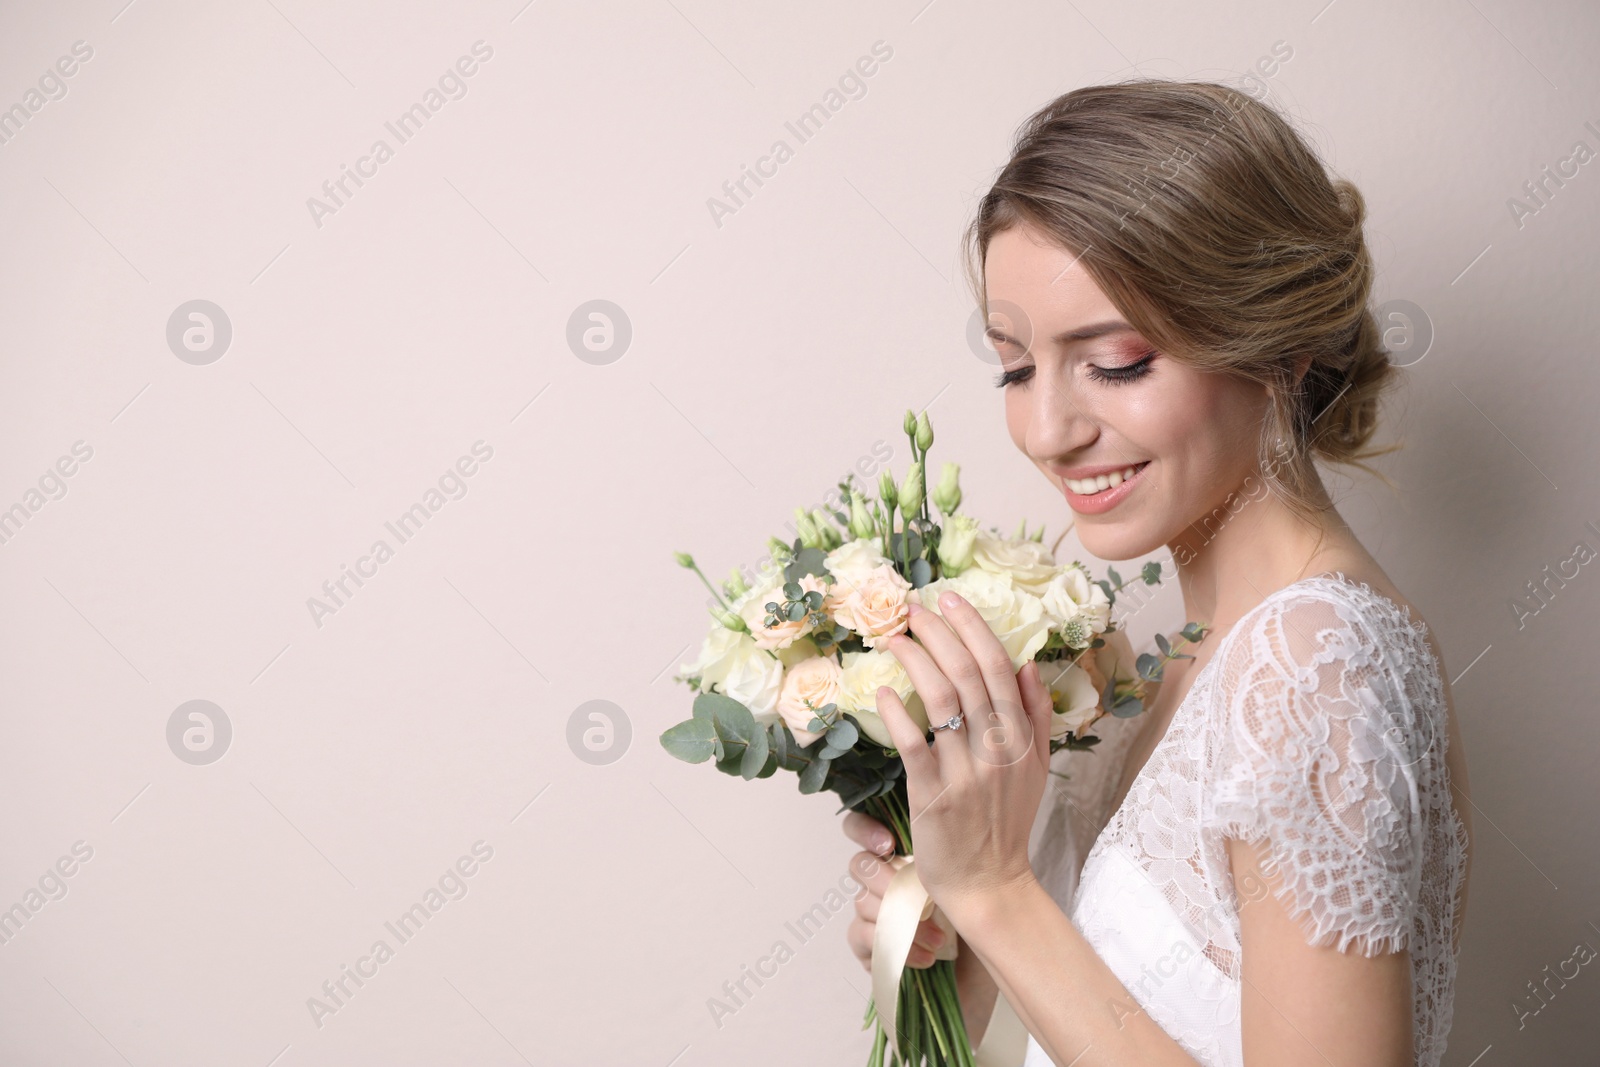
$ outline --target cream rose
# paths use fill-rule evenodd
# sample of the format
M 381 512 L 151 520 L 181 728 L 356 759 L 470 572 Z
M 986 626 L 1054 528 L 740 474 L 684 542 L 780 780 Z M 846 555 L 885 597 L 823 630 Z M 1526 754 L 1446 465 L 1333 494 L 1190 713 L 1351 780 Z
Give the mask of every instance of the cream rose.
M 869 538 L 849 541 L 828 553 L 824 558 L 825 569 L 836 579 L 835 594 L 841 598 L 883 566 L 891 565 L 889 560 L 880 553 L 875 540 Z
M 899 695 L 912 719 L 925 731 L 928 725 L 926 712 L 921 699 L 915 692 L 908 674 L 897 658 L 885 651 L 844 652 L 837 704 L 838 708 L 854 717 L 867 737 L 881 746 L 892 749 L 896 747 L 877 710 L 877 689 L 887 685 Z
M 1053 621 L 1038 598 L 1014 586 L 1008 575 L 976 568 L 952 578 L 940 579 L 914 591 L 909 595 L 923 608 L 942 614 L 938 601 L 939 596 L 948 589 L 968 600 L 989 625 L 1011 658 L 1014 670 L 1019 670 L 1034 657 L 1047 641 Z
M 814 616 L 809 613 L 794 621 L 782 617 L 776 626 L 767 627 L 764 621 L 768 613 L 765 605 L 771 601 L 782 605 L 786 598 L 781 584 L 769 588 L 746 600 L 741 597 L 739 613 L 749 628 L 758 647 L 769 650 L 782 649 L 814 628 Z M 825 594 L 829 591 L 823 580 L 815 575 L 805 575 L 798 581 L 803 592 L 819 591 Z
M 1097 717 L 1100 711 L 1099 695 L 1089 674 L 1083 667 L 1073 663 L 1069 658 L 1039 664 L 1041 679 L 1051 693 L 1055 707 L 1051 727 L 1052 741 L 1061 741 L 1070 733 L 1075 733 Z
M 842 672 L 840 664 L 832 657 L 814 656 L 803 660 L 785 672 L 778 703 L 778 712 L 801 746 L 809 745 L 822 735 L 805 728 L 824 705 L 838 702 Z
M 862 636 L 864 645 L 874 649 L 878 640 L 904 632 L 907 627 L 907 597 L 912 587 L 890 564 L 885 563 L 859 580 L 840 597 L 837 586 L 831 609 L 834 620 Z
M 1041 543 L 1028 539 L 1017 540 L 1001 538 L 985 530 L 979 530 L 971 557 L 976 567 L 986 572 L 1008 576 L 1017 588 L 1034 596 L 1040 596 L 1051 581 L 1062 569 L 1056 562 L 1050 550 Z
M 697 664 L 702 682 L 702 691 L 717 691 L 743 703 L 761 724 L 777 721 L 777 707 L 784 666 L 769 653 L 761 649 L 750 635 L 718 626 L 718 630 L 730 636 L 723 638 L 715 630 L 708 638 L 701 659 Z

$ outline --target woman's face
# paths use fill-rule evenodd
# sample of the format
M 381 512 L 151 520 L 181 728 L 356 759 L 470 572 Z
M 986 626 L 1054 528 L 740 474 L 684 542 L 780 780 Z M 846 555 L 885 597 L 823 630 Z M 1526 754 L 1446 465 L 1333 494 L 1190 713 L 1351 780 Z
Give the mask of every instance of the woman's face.
M 1056 486 L 1074 512 L 1083 548 L 1098 558 L 1115 561 L 1144 556 L 1182 537 L 1186 529 L 1216 509 L 1258 469 L 1257 447 L 1268 400 L 1266 389 L 1220 373 L 1201 370 L 1158 352 L 1132 327 L 1071 253 L 1022 225 L 995 235 L 986 254 L 986 278 L 992 343 L 1000 356 L 1008 428 L 1013 441 Z

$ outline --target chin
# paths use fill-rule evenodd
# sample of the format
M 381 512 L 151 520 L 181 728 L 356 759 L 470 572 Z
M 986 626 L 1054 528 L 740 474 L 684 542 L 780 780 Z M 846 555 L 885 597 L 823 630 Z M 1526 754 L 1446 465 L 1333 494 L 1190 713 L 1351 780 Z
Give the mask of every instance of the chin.
M 1144 529 L 1129 528 L 1122 524 L 1096 524 L 1089 521 L 1087 516 L 1078 516 L 1074 529 L 1085 551 L 1096 558 L 1108 562 L 1118 562 L 1137 559 L 1150 555 L 1166 544 L 1166 538 Z

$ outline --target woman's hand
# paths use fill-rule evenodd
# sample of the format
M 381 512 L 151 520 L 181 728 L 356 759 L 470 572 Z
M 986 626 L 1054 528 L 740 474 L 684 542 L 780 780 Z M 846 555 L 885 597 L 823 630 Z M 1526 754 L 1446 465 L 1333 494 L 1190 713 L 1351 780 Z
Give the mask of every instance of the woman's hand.
M 893 852 L 893 839 L 888 829 L 872 817 L 852 810 L 844 819 L 845 835 L 867 850 L 850 857 L 850 874 L 866 889 L 856 900 L 856 914 L 847 931 L 848 944 L 870 973 L 877 915 L 894 869 L 884 859 Z M 999 987 L 976 954 L 966 948 L 952 927 L 928 919 L 921 922 L 907 960 L 908 967 L 927 968 L 935 962 L 934 951 L 955 938 L 958 948 L 955 963 L 957 991 L 971 1042 L 980 1043 L 998 996 Z
M 885 859 L 893 853 L 893 840 L 889 830 L 880 822 L 863 813 L 852 811 L 845 816 L 844 829 L 847 837 L 867 850 L 853 855 L 849 864 L 850 874 L 866 889 L 855 901 L 856 918 L 852 920 L 847 933 L 848 943 L 865 968 L 870 972 L 877 917 L 894 869 Z M 908 967 L 927 968 L 935 962 L 934 951 L 951 942 L 956 936 L 955 931 L 942 928 L 931 919 L 921 921 L 907 960 Z
M 929 723 L 937 725 L 962 712 L 965 720 L 959 729 L 938 730 L 931 747 L 893 689 L 880 686 L 876 705 L 905 765 L 917 874 L 933 899 L 960 929 L 974 906 L 990 903 L 1000 892 L 1029 884 L 1034 879 L 1027 846 L 1049 772 L 1052 701 L 1032 662 L 1014 674 L 1010 657 L 975 607 L 953 592 L 944 593 L 939 614 L 912 604 L 909 627 L 921 643 L 901 633 L 889 639 L 886 646 L 905 668 L 926 709 Z

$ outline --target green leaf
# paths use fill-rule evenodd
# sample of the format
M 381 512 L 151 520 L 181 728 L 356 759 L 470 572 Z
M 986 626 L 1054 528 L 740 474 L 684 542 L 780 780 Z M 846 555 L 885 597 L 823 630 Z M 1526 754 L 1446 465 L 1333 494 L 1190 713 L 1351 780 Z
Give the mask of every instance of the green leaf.
M 669 728 L 660 735 L 660 742 L 665 750 L 676 758 L 691 763 L 701 763 L 713 757 L 716 747 L 716 737 L 713 725 L 707 718 L 694 717 Z
M 1160 583 L 1163 567 L 1158 561 L 1149 561 L 1143 566 L 1141 576 L 1147 585 L 1155 585 Z
M 1171 648 L 1164 634 L 1157 632 L 1154 636 L 1155 642 L 1163 656 L 1167 656 L 1170 652 Z
M 1110 583 L 1114 586 L 1122 586 L 1123 580 L 1114 567 L 1108 565 L 1107 569 L 1107 573 Z
M 1163 675 L 1163 661 L 1150 653 L 1142 653 L 1137 657 L 1136 668 L 1140 677 L 1152 682 L 1160 682 Z
M 750 780 L 758 776 L 766 764 L 769 756 L 768 735 L 765 728 L 758 728 L 754 732 L 743 753 L 740 771 L 742 777 L 746 780 Z
M 787 581 L 782 588 L 784 593 L 787 598 L 791 600 L 798 600 L 802 598 L 802 589 L 799 583 L 795 581 Z
M 920 557 L 913 560 L 909 566 L 911 583 L 914 588 L 921 588 L 927 585 L 933 580 L 931 564 L 925 559 Z
M 825 732 L 828 728 L 827 723 L 819 717 L 813 716 L 806 728 L 809 732 L 816 733 L 820 733 Z
M 757 725 L 749 709 L 740 702 L 724 694 L 708 693 L 695 698 L 695 712 L 697 717 L 701 717 L 701 707 L 706 709 L 716 729 L 717 736 L 726 743 L 748 744 L 757 730 Z
M 848 720 L 842 718 L 827 731 L 827 743 L 829 747 L 847 751 L 854 746 L 859 738 L 859 732 L 855 724 Z
M 797 622 L 804 618 L 807 613 L 806 605 L 800 601 L 795 601 L 788 606 L 785 616 L 789 622 Z
M 718 770 L 731 776 L 739 776 L 741 773 L 742 759 L 742 755 L 733 755 L 726 759 L 720 760 L 715 764 Z
M 789 746 L 792 739 L 783 723 L 779 722 L 772 724 L 769 728 L 771 735 L 769 750 L 780 764 L 787 764 L 789 753 Z
M 755 777 L 760 778 L 766 778 L 770 777 L 775 773 L 779 766 L 779 761 L 775 753 L 769 751 L 766 763 Z
M 799 791 L 803 794 L 815 793 L 821 790 L 825 784 L 831 761 L 824 759 L 813 757 L 811 761 L 799 774 Z
M 1129 696 L 1115 704 L 1111 709 L 1112 716 L 1122 718 L 1127 718 L 1136 716 L 1144 710 L 1142 702 L 1138 697 Z

